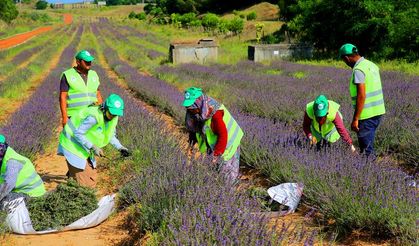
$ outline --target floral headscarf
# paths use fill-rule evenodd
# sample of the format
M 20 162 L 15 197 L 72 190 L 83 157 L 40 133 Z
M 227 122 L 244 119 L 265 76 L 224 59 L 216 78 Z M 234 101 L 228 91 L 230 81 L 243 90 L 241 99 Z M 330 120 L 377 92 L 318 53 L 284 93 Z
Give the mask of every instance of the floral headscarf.
M 195 100 L 194 104 L 187 108 L 190 109 L 200 109 L 199 113 L 193 115 L 187 111 L 185 119 L 186 128 L 191 132 L 200 132 L 202 129 L 204 122 L 212 117 L 221 106 L 216 100 L 204 94 L 203 95 Z

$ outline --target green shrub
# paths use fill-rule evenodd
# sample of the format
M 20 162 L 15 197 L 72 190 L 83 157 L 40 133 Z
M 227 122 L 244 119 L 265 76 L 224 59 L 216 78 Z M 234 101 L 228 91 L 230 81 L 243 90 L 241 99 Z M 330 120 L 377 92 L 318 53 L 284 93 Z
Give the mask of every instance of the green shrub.
M 37 10 L 42 10 L 47 8 L 48 6 L 48 2 L 47 2 L 43 0 L 40 0 L 36 2 L 35 7 Z
M 256 12 L 252 11 L 254 12 L 249 13 L 246 17 L 246 18 L 248 21 L 252 20 L 256 20 L 257 16 Z
M 133 11 L 132 10 L 128 16 L 129 20 L 130 19 L 136 18 L 136 13 Z
M 18 16 L 18 11 L 13 1 L 11 0 L 1 0 L 0 3 L 0 20 L 2 20 L 6 22 L 6 23 L 10 23 L 13 20 Z
M 8 224 L 7 226 L 6 221 L 7 213 L 4 211 L 0 211 L 0 239 L 1 237 L 2 236 L 9 231 Z
M 243 19 L 235 17 L 231 20 L 230 21 L 228 25 L 228 30 L 232 32 L 236 35 L 241 33 L 243 31 L 244 27 L 244 23 Z
M 52 20 L 52 19 L 49 15 L 45 13 L 33 12 L 23 12 L 21 16 L 23 18 L 25 18 L 33 21 L 45 23 L 53 21 Z
M 223 34 L 227 33 L 229 24 L 229 21 L 221 19 L 220 20 L 218 24 L 218 32 Z
M 155 5 L 151 3 L 149 3 L 145 5 L 144 7 L 144 11 L 147 15 L 148 14 L 153 10 L 154 7 L 155 9 Z
M 215 14 L 211 13 L 206 13 L 202 19 L 202 25 L 206 31 L 212 31 L 216 30 L 220 21 L 219 17 Z
M 136 14 L 136 18 L 139 20 L 145 20 L 146 18 L 146 14 L 143 12 Z

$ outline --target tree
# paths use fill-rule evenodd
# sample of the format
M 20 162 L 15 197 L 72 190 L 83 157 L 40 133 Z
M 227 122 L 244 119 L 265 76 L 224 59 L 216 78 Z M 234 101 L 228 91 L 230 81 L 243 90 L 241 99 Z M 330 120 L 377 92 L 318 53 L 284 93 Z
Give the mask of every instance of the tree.
M 288 24 L 288 29 L 297 34 L 298 40 L 312 43 L 315 47 L 326 55 L 332 56 L 336 56 L 337 49 L 344 43 L 353 43 L 357 45 L 361 53 L 382 58 L 400 58 L 417 59 L 418 53 L 418 27 L 417 23 L 418 15 L 418 1 L 379 0 L 362 0 L 358 1 L 348 0 L 337 1 L 333 0 L 314 1 L 310 0 L 297 0 L 296 3 L 288 8 L 292 13 L 290 14 L 291 18 Z
M 42 10 L 47 8 L 48 6 L 48 2 L 47 2 L 43 0 L 40 0 L 36 2 L 35 8 L 39 10 Z
M 18 16 L 18 11 L 13 1 L 14 0 L 0 0 L 0 19 L 6 22 L 6 23 L 10 23 L 13 20 Z

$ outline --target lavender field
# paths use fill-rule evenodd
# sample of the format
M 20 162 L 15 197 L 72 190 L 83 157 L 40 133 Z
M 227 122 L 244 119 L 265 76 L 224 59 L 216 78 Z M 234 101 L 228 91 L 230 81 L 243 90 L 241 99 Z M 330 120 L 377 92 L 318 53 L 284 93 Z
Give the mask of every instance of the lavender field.
M 170 40 L 151 30 L 100 17 L 94 21 L 73 24 L 48 34 L 52 41 L 32 40 L 25 49 L 17 49 L 14 53 L 0 52 L 0 97 L 15 100 L 15 94 L 28 89 L 25 83 L 37 73 L 45 62 L 54 56 L 59 56 L 58 62 L 42 79 L 30 95 L 0 126 L 0 133 L 5 134 L 13 148 L 33 160 L 47 153 L 52 146 L 56 147 L 60 113 L 58 101 L 59 77 L 64 70 L 72 65 L 74 54 L 81 49 L 88 49 L 95 57 L 93 68 L 99 75 L 101 82 L 101 92 L 104 98 L 114 92 L 124 99 L 126 108 L 117 130 L 118 137 L 134 154 L 128 159 L 120 159 L 110 147 L 105 149 L 107 159 L 102 159 L 99 168 L 105 191 L 118 192 L 118 212 L 128 211 L 126 222 L 132 226 L 132 237 L 147 238 L 152 245 L 326 245 L 340 244 L 352 231 L 359 231 L 394 244 L 411 245 L 418 243 L 419 195 L 416 185 L 419 181 L 419 77 L 394 71 L 381 71 L 387 112 L 376 136 L 377 159 L 373 160 L 351 152 L 342 142 L 322 151 L 316 151 L 308 142 L 302 131 L 303 112 L 306 104 L 322 93 L 340 104 L 345 125 L 348 129 L 353 112 L 348 89 L 350 70 L 323 66 L 303 65 L 287 61 L 279 61 L 266 64 L 242 61 L 236 64 L 193 64 L 173 65 L 168 63 L 166 53 Z M 245 133 L 241 147 L 241 166 L 257 170 L 270 186 L 286 182 L 296 182 L 305 184 L 301 205 L 312 211 L 305 216 L 319 224 L 315 229 L 285 221 L 273 223 L 267 215 L 270 211 L 245 189 L 238 189 L 217 173 L 205 156 L 190 158 L 174 133 L 187 134 L 184 128 L 185 109 L 181 105 L 184 89 L 191 86 L 201 87 L 209 95 L 225 104 Z M 155 110 L 172 118 L 179 128 L 170 128 L 153 112 L 144 107 L 144 103 Z M 8 63 L 23 64 L 14 70 Z

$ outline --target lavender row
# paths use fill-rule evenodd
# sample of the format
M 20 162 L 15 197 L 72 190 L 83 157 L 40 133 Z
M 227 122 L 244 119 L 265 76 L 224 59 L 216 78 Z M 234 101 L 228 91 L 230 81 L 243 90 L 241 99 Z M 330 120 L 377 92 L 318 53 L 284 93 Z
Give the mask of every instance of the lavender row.
M 367 162 L 362 158 L 348 155 L 349 151 L 344 152 L 339 148 L 335 148 L 329 153 L 323 153 L 322 158 L 308 147 L 301 135 L 296 135 L 289 126 L 283 123 L 276 123 L 270 120 L 244 114 L 232 105 L 231 107 L 240 124 L 246 132 L 246 136 L 243 142 L 243 153 L 244 161 L 266 172 L 274 182 L 299 181 L 307 184 L 306 189 L 307 198 L 311 204 L 319 207 L 326 217 L 337 220 L 337 225 L 343 227 L 358 228 L 364 225 L 370 230 L 386 231 L 390 230 L 394 235 L 402 237 L 406 235 L 411 238 L 415 229 L 415 217 L 418 205 L 413 192 L 409 185 L 413 180 L 400 170 L 380 167 L 377 163 Z M 395 207 L 387 206 L 381 207 L 376 204 L 387 204 L 386 201 L 394 201 L 395 206 L 403 208 L 399 214 Z M 353 180 L 365 180 L 372 183 L 366 189 L 363 182 L 350 182 Z M 343 195 L 340 200 L 335 197 L 343 191 L 354 192 L 349 195 Z M 324 170 L 330 172 L 330 180 L 326 179 L 321 175 Z M 382 172 L 385 179 L 373 178 Z M 341 208 L 348 209 L 351 213 L 342 213 Z M 379 214 L 385 214 L 389 211 L 386 218 L 380 218 Z M 378 192 L 383 186 L 387 193 Z M 365 199 L 354 200 L 353 197 L 365 197 Z M 182 118 L 182 111 L 178 111 L 178 118 Z M 153 91 L 160 94 L 167 93 L 163 91 Z M 177 92 L 175 96 L 182 97 L 181 93 Z M 381 196 L 368 196 L 377 193 Z M 336 186 L 329 186 L 330 182 Z M 381 162 L 380 164 L 389 164 Z
M 113 79 L 109 78 L 102 67 L 95 65 L 94 69 L 98 72 L 102 82 L 101 89 L 105 95 L 112 93 L 118 93 L 124 100 L 126 106 L 118 128 L 118 137 L 122 139 L 124 143 L 129 143 L 129 148 L 135 153 L 130 167 L 123 167 L 116 163 L 111 164 L 116 173 L 124 168 L 122 175 L 112 175 L 123 180 L 125 184 L 121 191 L 121 199 L 125 205 L 138 203 L 142 206 L 135 206 L 136 221 L 141 231 L 153 231 L 155 236 L 154 240 L 163 245 L 170 245 L 174 244 L 191 245 L 203 243 L 227 245 L 249 243 L 253 245 L 277 245 L 285 237 L 286 229 L 276 235 L 266 229 L 267 221 L 259 215 L 252 213 L 260 211 L 257 203 L 242 194 L 237 194 L 234 188 L 226 184 L 224 179 L 208 168 L 208 163 L 204 164 L 200 162 L 189 163 L 187 157 L 181 152 L 174 139 L 163 133 L 165 127 L 136 103 L 129 93 L 117 86 Z M 294 241 L 308 241 L 314 238 L 307 236 Z M 120 184 L 121 180 L 115 182 Z
M 120 76 L 126 81 L 129 87 L 137 92 L 139 97 L 153 106 L 157 106 L 166 113 L 180 120 L 178 117 L 182 113 L 181 101 L 182 99 L 178 96 L 179 92 L 176 87 L 170 85 L 165 82 L 150 76 L 146 76 L 139 73 L 137 69 L 134 68 L 126 62 L 120 59 L 116 51 L 110 47 L 103 41 L 99 39 L 100 43 L 104 46 L 105 54 L 107 61 L 114 70 Z M 95 35 L 99 37 L 101 32 L 98 26 L 93 25 L 92 30 Z
M 301 65 L 288 62 L 277 62 L 270 66 L 266 66 L 249 62 L 242 62 L 234 66 L 222 65 L 204 66 L 193 64 L 188 64 L 175 67 L 163 66 L 156 71 L 160 78 L 174 81 L 181 87 L 186 87 L 193 84 L 203 87 L 206 91 L 211 92 L 222 99 L 226 104 L 236 107 L 242 112 L 288 123 L 297 131 L 301 131 L 302 114 L 305 108 L 305 104 L 312 100 L 319 94 L 325 94 L 331 99 L 341 104 L 341 111 L 345 121 L 348 126 L 353 113 L 348 90 L 348 80 L 351 71 L 336 68 Z M 393 72 L 383 72 L 382 75 L 387 111 L 379 130 L 387 134 L 377 134 L 376 144 L 380 153 L 393 153 L 405 161 L 417 166 L 419 158 L 418 152 L 419 144 L 416 140 L 419 136 L 419 129 L 416 120 L 419 116 L 419 99 L 416 95 L 419 91 L 419 76 L 409 76 Z M 277 71 L 281 74 L 265 74 L 270 71 Z M 296 78 L 295 73 L 302 73 L 301 78 Z
M 33 54 L 38 57 L 32 61 L 26 66 L 15 70 L 11 75 L 1 82 L 0 87 L 0 97 L 14 98 L 16 94 L 20 94 L 28 85 L 28 81 L 30 81 L 32 77 L 46 69 L 46 65 L 51 58 L 55 55 L 56 51 L 62 44 L 62 43 L 66 37 L 62 33 L 58 36 L 52 37 L 52 41 L 49 41 L 48 45 L 41 48 L 38 54 Z
M 58 91 L 57 82 L 62 72 L 70 66 L 82 33 L 84 29 L 80 27 L 77 31 L 76 36 L 61 54 L 58 65 L 51 71 L 32 95 L 8 120 L 4 126 L 3 125 L 0 131 L 7 137 L 10 144 L 19 152 L 28 157 L 33 157 L 37 154 L 42 154 L 45 146 L 53 134 L 59 121 L 58 108 Z

